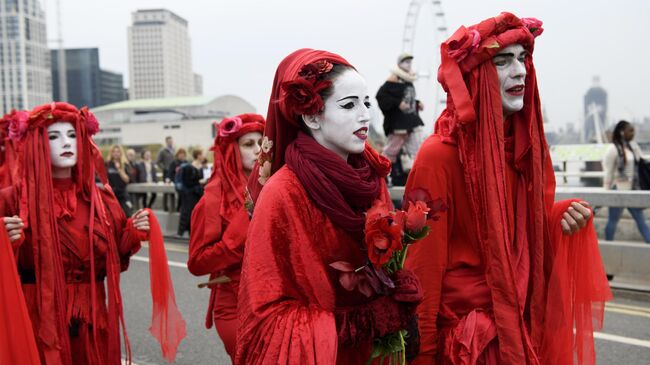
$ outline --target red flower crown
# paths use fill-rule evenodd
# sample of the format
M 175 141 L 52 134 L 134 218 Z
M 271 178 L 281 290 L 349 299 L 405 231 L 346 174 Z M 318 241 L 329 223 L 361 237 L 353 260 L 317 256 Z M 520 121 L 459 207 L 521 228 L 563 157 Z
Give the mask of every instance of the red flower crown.
M 298 79 L 283 82 L 281 87 L 284 92 L 284 95 L 281 100 L 286 106 L 287 111 L 295 115 L 314 115 L 320 113 L 324 107 L 324 102 L 320 96 L 320 92 L 330 87 L 332 83 L 328 80 L 324 80 L 324 76 L 332 70 L 334 65 L 330 62 L 326 60 L 320 60 L 313 63 L 307 64 L 303 66 L 298 74 Z

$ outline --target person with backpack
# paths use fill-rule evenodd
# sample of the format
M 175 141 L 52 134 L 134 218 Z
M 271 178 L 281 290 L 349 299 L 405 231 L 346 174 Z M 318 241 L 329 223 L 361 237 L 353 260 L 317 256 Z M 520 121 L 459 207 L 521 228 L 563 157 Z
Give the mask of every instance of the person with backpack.
M 634 140 L 635 134 L 635 130 L 633 125 L 625 120 L 620 120 L 613 131 L 612 142 L 604 157 L 603 166 L 605 172 L 604 185 L 604 189 L 617 190 L 640 190 L 639 178 L 637 170 L 642 154 L 640 147 Z M 608 220 L 605 229 L 605 239 L 610 241 L 614 239 L 616 228 L 624 208 L 622 207 L 609 207 L 608 216 Z M 634 219 L 643 238 L 646 243 L 650 243 L 650 229 L 647 225 L 643 210 L 643 208 L 633 208 L 627 207 L 628 210 Z

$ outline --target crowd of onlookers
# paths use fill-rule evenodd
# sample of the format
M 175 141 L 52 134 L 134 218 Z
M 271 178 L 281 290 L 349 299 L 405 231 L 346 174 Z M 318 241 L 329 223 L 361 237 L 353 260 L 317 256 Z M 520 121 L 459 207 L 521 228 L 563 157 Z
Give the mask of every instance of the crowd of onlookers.
M 106 166 L 109 183 L 127 216 L 131 214 L 135 208 L 151 208 L 157 199 L 157 193 L 128 193 L 127 188 L 128 184 L 137 183 L 158 183 L 173 184 L 177 194 L 164 193 L 162 204 L 165 211 L 181 212 L 177 234 L 181 236 L 190 231 L 190 220 L 192 211 L 203 193 L 203 186 L 211 174 L 211 168 L 202 150 L 198 149 L 192 150 L 191 157 L 189 161 L 187 151 L 183 148 L 175 149 L 172 137 L 168 136 L 165 140 L 165 146 L 159 151 L 155 162 L 149 149 L 140 150 L 139 157 L 135 150 L 130 148 L 125 151 L 121 145 L 114 145 L 109 149 L 106 160 Z

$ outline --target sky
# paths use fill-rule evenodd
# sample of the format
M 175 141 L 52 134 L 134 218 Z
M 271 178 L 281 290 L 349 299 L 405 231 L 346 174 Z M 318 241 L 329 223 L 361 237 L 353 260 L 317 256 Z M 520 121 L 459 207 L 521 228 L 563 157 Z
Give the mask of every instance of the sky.
M 385 80 L 402 48 L 403 29 L 410 0 L 100 0 L 59 0 L 61 4 L 62 31 L 65 48 L 99 47 L 101 68 L 123 73 L 128 88 L 127 28 L 131 21 L 131 13 L 137 9 L 167 8 L 189 21 L 194 72 L 203 75 L 204 95 L 236 94 L 251 102 L 259 113 L 266 114 L 275 69 L 283 58 L 296 49 L 305 47 L 323 49 L 340 54 L 355 66 L 366 79 L 371 97 Z M 440 43 L 461 25 L 471 25 L 506 10 L 522 17 L 535 17 L 543 21 L 545 31 L 536 41 L 534 58 L 542 102 L 549 123 L 546 129 L 555 129 L 569 122 L 579 127 L 582 121 L 584 95 L 596 75 L 609 94 L 608 123 L 621 119 L 639 120 L 650 115 L 650 67 L 650 51 L 647 27 L 650 22 L 650 1 L 646 0 L 535 0 L 502 1 L 496 0 L 441 0 L 444 22 L 435 21 L 433 1 L 424 1 L 417 23 L 414 65 L 421 74 L 432 74 L 430 78 L 422 78 L 416 86 L 426 108 L 424 118 L 429 126 L 438 113 L 435 75 Z M 56 0 L 41 0 L 47 12 L 48 39 L 57 39 Z M 447 25 L 447 33 L 436 31 L 440 25 Z

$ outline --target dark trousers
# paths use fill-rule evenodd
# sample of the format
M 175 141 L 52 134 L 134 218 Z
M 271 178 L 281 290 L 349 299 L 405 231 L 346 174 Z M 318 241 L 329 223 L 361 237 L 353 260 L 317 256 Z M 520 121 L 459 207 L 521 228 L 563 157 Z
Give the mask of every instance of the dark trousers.
M 193 190 L 180 192 L 179 194 L 181 203 L 180 210 L 180 214 L 178 232 L 177 232 L 179 236 L 183 235 L 186 231 L 190 232 L 191 228 L 190 225 L 192 212 L 194 208 L 200 199 L 202 195 L 202 189 L 195 189 Z
M 137 199 L 142 209 L 143 208 L 151 208 L 156 199 L 157 195 L 156 193 L 149 194 L 149 199 L 147 199 L 148 194 L 144 193 L 140 194 L 138 194 L 137 193 L 138 197 Z

